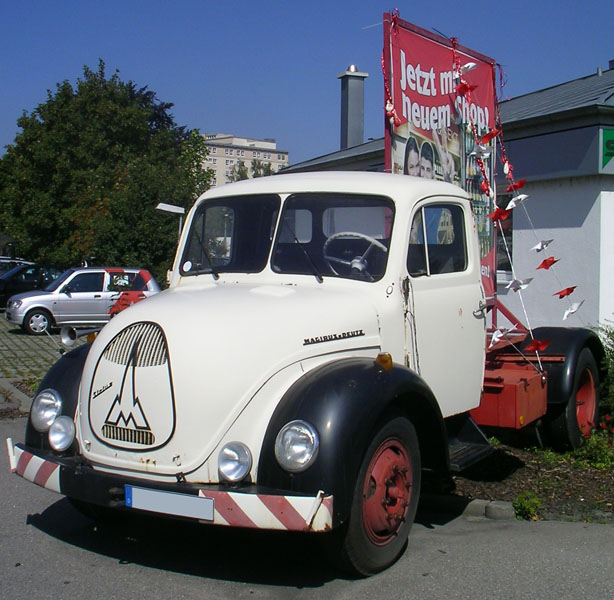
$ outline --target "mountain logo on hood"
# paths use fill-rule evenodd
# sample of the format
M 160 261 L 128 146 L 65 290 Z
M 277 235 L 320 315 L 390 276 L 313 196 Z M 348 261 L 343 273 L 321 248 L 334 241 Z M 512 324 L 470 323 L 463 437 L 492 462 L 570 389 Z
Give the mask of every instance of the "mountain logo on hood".
M 125 329 L 112 339 L 99 357 L 90 390 L 97 390 L 89 397 L 89 420 L 92 431 L 97 438 L 107 445 L 128 450 L 152 450 L 165 445 L 172 436 L 175 426 L 175 405 L 167 342 L 161 328 L 155 323 L 136 323 Z

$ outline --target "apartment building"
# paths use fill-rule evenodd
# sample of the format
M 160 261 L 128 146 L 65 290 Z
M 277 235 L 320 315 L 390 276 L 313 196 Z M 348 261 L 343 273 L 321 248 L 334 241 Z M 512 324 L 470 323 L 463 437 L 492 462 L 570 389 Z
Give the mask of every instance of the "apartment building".
M 274 139 L 256 139 L 240 137 L 229 134 L 217 133 L 203 133 L 209 152 L 206 166 L 213 170 L 214 176 L 211 187 L 222 185 L 231 181 L 241 162 L 246 167 L 248 176 L 252 178 L 254 161 L 259 161 L 264 165 L 270 164 L 273 174 L 288 166 L 288 152 L 277 149 L 277 145 Z

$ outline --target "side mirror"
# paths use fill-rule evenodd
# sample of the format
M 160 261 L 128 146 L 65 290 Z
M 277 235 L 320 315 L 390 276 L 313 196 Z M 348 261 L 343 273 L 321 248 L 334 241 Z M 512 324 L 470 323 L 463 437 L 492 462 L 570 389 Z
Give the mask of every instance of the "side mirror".
M 61 293 L 65 293 L 67 296 L 71 297 L 71 291 L 69 285 L 65 286 L 61 289 Z

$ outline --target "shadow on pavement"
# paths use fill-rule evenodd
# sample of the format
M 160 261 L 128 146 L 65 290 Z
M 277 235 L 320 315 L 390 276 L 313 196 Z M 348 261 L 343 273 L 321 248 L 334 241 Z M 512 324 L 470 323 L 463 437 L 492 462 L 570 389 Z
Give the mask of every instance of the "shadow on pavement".
M 112 524 L 98 525 L 80 513 L 64 498 L 52 505 L 41 514 L 28 515 L 27 523 L 55 538 L 85 550 L 117 559 L 120 564 L 134 564 L 162 570 L 219 580 L 307 588 L 320 587 L 329 581 L 344 576 L 325 562 L 321 536 L 289 533 L 233 529 L 143 517 L 131 516 Z

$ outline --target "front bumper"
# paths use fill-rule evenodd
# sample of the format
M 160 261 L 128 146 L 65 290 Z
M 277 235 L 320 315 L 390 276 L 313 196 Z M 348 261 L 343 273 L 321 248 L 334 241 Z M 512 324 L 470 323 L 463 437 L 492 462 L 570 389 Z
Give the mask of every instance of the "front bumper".
M 80 457 L 58 457 L 50 452 L 28 448 L 21 444 L 14 444 L 8 437 L 7 446 L 11 471 L 36 484 L 74 499 L 102 506 L 127 510 L 137 509 L 151 511 L 165 516 L 189 518 L 209 524 L 249 528 L 296 531 L 322 532 L 332 529 L 333 516 L 333 496 L 320 491 L 315 495 L 287 495 L 280 491 L 252 485 L 230 490 L 218 485 L 197 484 L 180 481 L 169 483 L 163 483 L 105 473 L 95 470 Z

